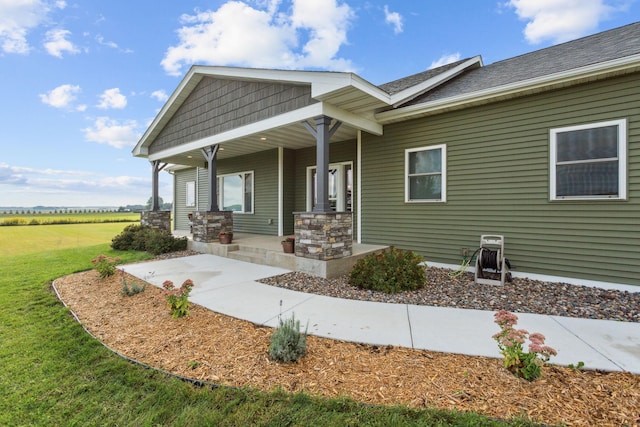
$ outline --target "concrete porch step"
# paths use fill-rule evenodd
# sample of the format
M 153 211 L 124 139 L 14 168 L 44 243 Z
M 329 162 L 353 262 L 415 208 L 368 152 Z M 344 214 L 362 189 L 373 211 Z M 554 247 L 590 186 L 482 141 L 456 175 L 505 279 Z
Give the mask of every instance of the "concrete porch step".
M 249 262 L 257 264 L 266 265 L 266 254 L 253 251 L 240 250 L 229 251 L 226 256 L 232 259 Z
M 286 254 L 281 251 L 277 251 L 250 246 L 239 245 L 238 250 L 229 251 L 226 256 L 232 259 L 277 267 L 292 270 L 296 270 L 296 257 L 292 254 Z

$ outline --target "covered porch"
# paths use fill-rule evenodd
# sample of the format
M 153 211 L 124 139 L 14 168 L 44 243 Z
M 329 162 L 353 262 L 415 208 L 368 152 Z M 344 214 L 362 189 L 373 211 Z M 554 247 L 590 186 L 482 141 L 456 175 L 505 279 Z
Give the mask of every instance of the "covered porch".
M 361 256 L 385 248 L 361 244 L 360 164 L 362 132 L 382 136 L 383 126 L 374 119 L 374 113 L 389 106 L 392 101 L 389 94 L 350 73 L 244 69 L 240 68 L 193 66 L 133 150 L 133 155 L 148 159 L 152 167 L 152 212 L 143 216 L 143 222 L 152 225 L 158 221 L 167 229 L 166 214 L 158 213 L 158 174 L 166 167 L 174 176 L 174 198 L 173 221 L 169 228 L 185 233 L 189 229 L 189 247 L 197 251 L 281 267 L 325 277 L 335 277 L 348 272 Z M 284 254 L 280 245 L 283 236 L 295 236 L 296 254 Z M 234 233 L 234 242 L 229 245 L 218 244 L 218 235 Z
M 385 250 L 387 246 L 353 243 L 352 255 L 337 259 L 327 261 L 295 256 L 296 254 L 284 253 L 281 245 L 282 237 L 239 232 L 234 232 L 232 244 L 221 244 L 217 242 L 209 242 L 209 243 L 194 241 L 191 233 L 179 230 L 172 233 L 176 236 L 188 238 L 188 249 L 202 253 L 211 254 L 248 262 L 282 268 L 294 271 L 298 271 L 326 278 L 334 278 L 349 273 L 358 260 L 370 254 Z

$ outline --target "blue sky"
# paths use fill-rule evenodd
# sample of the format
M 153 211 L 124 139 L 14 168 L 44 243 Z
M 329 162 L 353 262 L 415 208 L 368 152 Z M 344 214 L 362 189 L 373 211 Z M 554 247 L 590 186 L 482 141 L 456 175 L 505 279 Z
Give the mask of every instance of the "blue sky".
M 0 0 L 0 206 L 115 206 L 146 203 L 151 194 L 151 169 L 147 160 L 132 157 L 130 152 L 191 64 L 293 69 L 351 71 L 377 85 L 459 59 L 480 55 L 486 64 L 640 20 L 640 0 L 463 0 L 451 1 L 307 0 L 179 1 L 153 0 Z M 172 200 L 171 177 L 162 172 L 160 194 L 166 202 Z

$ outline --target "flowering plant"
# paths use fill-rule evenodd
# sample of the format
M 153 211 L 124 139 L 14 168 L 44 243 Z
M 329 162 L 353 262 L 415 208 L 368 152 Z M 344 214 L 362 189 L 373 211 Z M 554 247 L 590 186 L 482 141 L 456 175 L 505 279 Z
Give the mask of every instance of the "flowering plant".
M 170 306 L 173 318 L 178 318 L 183 317 L 189 314 L 188 307 L 190 306 L 188 299 L 190 292 L 193 287 L 193 282 L 188 278 L 181 286 L 180 288 L 175 288 L 172 281 L 166 280 L 163 284 L 164 291 L 166 299 Z
M 505 310 L 500 310 L 494 314 L 495 321 L 502 330 L 491 337 L 496 340 L 501 353 L 504 357 L 504 366 L 515 375 L 530 381 L 540 377 L 542 373 L 541 368 L 551 357 L 557 354 L 556 350 L 548 346 L 544 345 L 545 337 L 540 333 L 530 333 L 523 329 L 516 329 L 513 327 L 517 324 L 518 316 Z M 530 342 L 529 347 L 529 352 L 524 352 L 523 345 L 527 341 L 527 336 Z
M 295 242 L 295 237 L 294 237 L 288 236 L 290 237 L 286 237 L 282 242 L 284 243 L 285 242 Z

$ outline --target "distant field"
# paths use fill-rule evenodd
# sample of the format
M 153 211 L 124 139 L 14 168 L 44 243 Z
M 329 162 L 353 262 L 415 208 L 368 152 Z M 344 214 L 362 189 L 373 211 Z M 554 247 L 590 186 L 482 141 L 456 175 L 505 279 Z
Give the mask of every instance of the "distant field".
M 110 243 L 112 238 L 121 232 L 129 223 L 115 222 L 110 223 L 73 224 L 28 226 L 8 226 L 0 227 L 0 256 L 14 256 L 33 253 L 78 247 L 93 246 L 99 244 Z
M 90 212 L 85 213 L 55 213 L 21 214 L 8 214 L 6 213 L 0 214 L 0 226 L 29 225 L 56 224 L 102 223 L 105 222 L 132 222 L 139 221 L 140 217 L 140 213 L 124 212 Z

